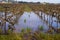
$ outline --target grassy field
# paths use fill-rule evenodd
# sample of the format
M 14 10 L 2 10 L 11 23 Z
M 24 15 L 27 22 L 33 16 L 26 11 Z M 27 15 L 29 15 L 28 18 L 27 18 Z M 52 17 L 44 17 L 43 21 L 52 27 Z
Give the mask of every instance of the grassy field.
M 25 5 L 24 11 L 25 11 L 29 12 L 33 10 L 27 5 Z
M 31 34 L 32 33 L 24 32 L 20 32 L 22 33 L 17 34 L 19 33 L 12 33 L 8 35 L 0 35 L 0 40 L 60 40 L 60 34 L 50 34 L 39 32 L 40 33 L 35 32 Z
M 10 30 L 8 30 L 8 34 L 7 35 L 4 35 L 4 34 L 1 35 L 1 34 L 0 34 L 0 40 L 60 40 L 60 33 L 47 33 L 48 32 L 45 33 L 41 31 L 44 29 L 42 27 L 37 28 L 40 30 L 36 30 L 36 31 L 32 32 L 32 29 L 31 28 L 22 29 L 20 33 L 12 32 Z M 0 33 L 2 33 L 0 32 Z M 53 31 L 53 30 L 52 30 Z
M 51 34 L 51 33 L 44 33 L 44 32 L 42 32 L 41 27 L 40 30 L 36 30 L 36 31 L 32 32 L 32 29 L 31 28 L 27 28 L 25 29 L 23 28 L 20 33 L 12 32 L 10 31 L 8 32 L 9 34 L 6 35 L 0 35 L 0 40 L 60 40 L 60 33 L 54 33 L 54 34 Z M 40 31 L 41 30 L 41 31 Z
M 59 4 L 25 4 L 25 3 L 24 4 L 22 3 L 21 4 L 0 4 L 0 6 L 4 7 L 4 6 L 8 6 L 9 8 L 8 9 L 9 11 L 18 11 L 19 10 L 19 11 L 24 11 L 25 8 L 27 8 L 31 10 L 32 9 L 32 11 L 43 11 L 44 12 L 50 11 L 50 12 L 59 12 L 60 13 L 59 9 L 60 10 L 60 5 Z M 30 8 L 32 8 L 30 9 Z M 28 6 L 28 7 L 27 6 Z M 27 10 L 27 9 L 26 9 Z

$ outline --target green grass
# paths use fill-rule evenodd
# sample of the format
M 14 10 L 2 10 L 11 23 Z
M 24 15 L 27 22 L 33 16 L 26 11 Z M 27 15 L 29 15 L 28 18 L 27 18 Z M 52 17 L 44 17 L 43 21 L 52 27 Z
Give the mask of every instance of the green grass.
M 44 27 L 43 29 L 43 26 L 38 26 L 38 29 L 42 31 L 43 31 Z
M 33 40 L 31 39 L 35 40 L 33 39 L 40 40 L 60 40 L 60 34 L 56 34 L 52 35 L 54 34 L 41 33 L 35 33 L 37 32 L 33 33 L 31 36 L 31 34 L 23 33 L 17 34 L 13 33 L 15 34 L 4 35 L 0 35 L 0 40 L 27 40 L 25 39 L 29 40 L 27 39 Z
M 4 11 L 5 10 L 1 5 L 0 7 L 0 11 Z
M 25 11 L 29 12 L 33 10 L 27 5 L 25 5 L 24 10 Z
M 19 36 L 15 34 L 12 34 L 8 35 L 0 35 L 0 40 L 21 40 L 21 36 L 20 38 Z
M 27 27 L 26 29 L 22 29 L 20 33 L 15 33 L 11 32 L 10 34 L 10 31 L 8 35 L 0 35 L 0 40 L 60 40 L 60 33 L 58 34 L 59 33 L 53 34 L 45 33 L 37 31 L 34 31 L 32 34 L 32 29 Z

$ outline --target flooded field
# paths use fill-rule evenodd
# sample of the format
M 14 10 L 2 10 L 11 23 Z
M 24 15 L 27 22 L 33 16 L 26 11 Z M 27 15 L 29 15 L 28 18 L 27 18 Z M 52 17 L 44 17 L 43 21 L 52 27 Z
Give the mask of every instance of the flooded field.
M 16 30 L 15 30 L 16 32 L 20 32 L 24 28 L 25 30 L 26 28 L 31 28 L 34 31 L 38 30 L 38 27 L 42 26 L 43 27 L 43 31 L 48 31 L 50 27 L 49 26 L 51 26 L 54 27 L 56 29 L 60 28 L 60 23 L 59 22 L 57 22 L 59 20 L 56 17 L 53 17 L 51 15 L 48 15 L 46 13 L 42 13 L 42 15 L 41 15 L 41 12 L 38 12 L 39 15 L 36 14 L 35 12 L 32 11 L 31 12 L 27 12 L 26 11 L 21 16 L 19 16 L 19 18 L 17 19 L 17 17 L 18 15 L 15 15 L 11 13 L 7 13 L 7 15 L 6 14 L 7 18 L 6 18 L 8 21 L 6 22 L 6 30 L 8 30 L 9 26 L 15 26 L 11 28 L 15 28 Z M 5 18 L 5 13 L 4 12 L 0 12 L 1 15 L 0 15 L 0 18 L 3 18 L 4 19 Z M 0 19 L 0 23 L 3 23 L 2 19 Z M 10 22 L 13 22 L 14 24 L 12 25 L 12 24 L 10 24 Z M 4 26 L 5 26 L 5 24 L 3 24 L 3 30 L 4 30 Z M 17 20 L 17 23 L 15 22 Z M 9 18 L 11 16 L 11 18 Z M 9 21 L 11 21 L 9 22 Z M 14 22 L 15 22 L 15 23 Z
M 52 4 L 48 3 L 44 4 L 43 2 L 43 4 L 38 2 L 37 3 L 33 3 L 32 1 L 32 3 L 28 2 L 29 3 L 23 2 L 19 3 L 21 2 L 14 4 L 16 3 L 5 3 L 7 4 L 1 3 L 0 6 L 0 40 L 59 40 L 60 38 L 60 4 Z

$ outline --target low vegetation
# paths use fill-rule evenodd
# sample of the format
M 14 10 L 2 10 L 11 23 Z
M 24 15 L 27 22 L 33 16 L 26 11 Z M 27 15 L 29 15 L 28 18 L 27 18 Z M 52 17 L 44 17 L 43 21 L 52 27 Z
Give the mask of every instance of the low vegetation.
M 15 33 L 10 31 L 9 34 L 5 35 L 0 35 L 0 40 L 60 40 L 60 33 L 58 34 L 59 33 L 54 34 L 46 33 L 40 31 L 36 31 L 32 32 L 32 29 L 27 27 L 26 29 L 23 28 L 20 33 Z
M 25 5 L 24 11 L 25 11 L 29 12 L 33 10 L 27 5 Z

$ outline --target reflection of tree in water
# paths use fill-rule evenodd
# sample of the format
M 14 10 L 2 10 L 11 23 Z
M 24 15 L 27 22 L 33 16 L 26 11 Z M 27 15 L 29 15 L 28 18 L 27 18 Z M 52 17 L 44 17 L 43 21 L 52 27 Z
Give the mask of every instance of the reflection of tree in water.
M 57 18 L 59 23 L 60 23 L 60 14 Z
M 16 22 L 16 16 L 12 13 L 7 13 L 6 17 L 6 21 L 5 18 L 5 15 L 0 17 L 0 28 L 2 31 L 3 33 L 5 30 L 4 31 L 5 23 L 6 22 L 6 28 L 7 26 L 8 25 L 8 29 L 6 29 L 6 33 L 8 30 L 14 31 L 13 30 L 15 29 L 14 25 Z M 1 14 L 2 14 L 2 13 L 1 12 Z M 8 21 L 8 24 L 7 23 Z

